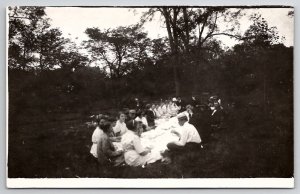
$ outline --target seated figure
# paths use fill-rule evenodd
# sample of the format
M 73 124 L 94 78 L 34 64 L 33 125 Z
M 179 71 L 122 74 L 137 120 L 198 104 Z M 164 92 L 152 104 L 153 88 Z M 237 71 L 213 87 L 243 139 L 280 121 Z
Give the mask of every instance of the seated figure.
M 102 126 L 103 133 L 98 142 L 97 147 L 98 162 L 103 166 L 111 165 L 115 165 L 116 166 L 122 163 L 123 159 L 122 151 L 116 151 L 109 137 L 110 125 L 111 124 L 107 123 Z
M 192 124 L 188 123 L 188 119 L 186 115 L 182 113 L 177 116 L 180 127 L 179 130 L 172 130 L 171 132 L 176 134 L 180 137 L 178 141 L 174 141 L 167 144 L 168 149 L 163 155 L 168 158 L 169 162 L 170 162 L 173 157 L 180 152 L 187 152 L 193 149 L 198 147 L 199 144 L 200 146 L 201 140 L 200 136 L 197 130 Z
M 123 147 L 124 153 L 124 158 L 127 165 L 132 166 L 143 166 L 147 164 L 152 163 L 156 161 L 161 158 L 161 157 L 156 154 L 153 151 L 152 153 L 150 148 L 144 148 L 142 145 L 141 141 L 140 136 L 143 131 L 142 122 L 139 121 L 135 122 L 135 126 L 133 130 L 129 130 L 122 136 L 121 143 Z

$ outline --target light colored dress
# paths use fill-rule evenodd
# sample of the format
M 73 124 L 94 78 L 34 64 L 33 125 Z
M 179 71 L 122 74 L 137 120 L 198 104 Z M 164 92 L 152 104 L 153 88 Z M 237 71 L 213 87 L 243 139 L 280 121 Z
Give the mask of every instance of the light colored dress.
M 93 143 L 91 147 L 90 153 L 96 158 L 98 158 L 97 151 L 97 145 L 103 133 L 103 132 L 98 126 L 94 131 L 92 135 L 92 143 Z
M 146 164 L 153 163 L 161 158 L 160 154 L 156 152 L 151 152 L 143 156 L 139 154 L 145 151 L 145 150 L 141 143 L 141 139 L 133 132 L 132 131 L 128 131 L 122 136 L 121 143 L 123 147 L 125 162 L 130 166 L 142 166 Z
M 120 135 L 121 135 L 125 134 L 128 130 L 125 122 L 120 122 L 119 119 L 116 123 L 115 128 L 114 126 L 113 130 L 115 134 L 120 133 Z

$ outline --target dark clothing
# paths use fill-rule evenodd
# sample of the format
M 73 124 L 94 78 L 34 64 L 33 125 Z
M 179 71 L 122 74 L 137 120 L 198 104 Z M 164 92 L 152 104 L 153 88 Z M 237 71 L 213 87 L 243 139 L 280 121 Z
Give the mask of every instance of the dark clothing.
M 179 103 L 179 101 L 176 102 L 176 105 L 181 107 L 180 112 L 184 111 L 185 109 L 186 104 L 185 103 L 182 99 Z
M 196 100 L 194 100 L 192 99 L 190 103 L 195 109 L 200 103 L 195 99 Z
M 172 152 L 177 152 L 186 151 L 193 150 L 199 148 L 200 148 L 200 144 L 199 143 L 189 142 L 188 144 L 187 142 L 185 146 L 180 146 L 176 144 L 172 143 L 168 143 L 167 145 L 168 149 Z
M 97 146 L 97 150 L 98 160 L 99 164 L 103 166 L 112 164 L 117 165 L 119 164 L 122 159 L 119 158 L 119 157 L 123 158 L 122 157 L 121 153 L 116 151 L 114 147 L 107 134 L 105 133 L 104 132 L 100 139 Z M 117 160 L 117 164 L 116 162 Z
M 153 111 L 151 110 L 147 110 L 146 109 L 145 114 L 147 121 L 149 127 L 151 127 L 155 125 L 154 118 L 155 120 L 155 116 Z
M 189 153 L 191 151 L 197 151 L 201 149 L 201 144 L 199 143 L 189 142 L 188 144 L 187 142 L 185 146 L 179 146 L 173 143 L 166 144 L 169 150 L 165 151 L 163 155 L 165 157 L 169 157 L 172 161 L 177 156 L 179 156 L 183 154 Z
M 210 140 L 209 139 L 211 132 L 211 111 L 206 108 L 204 108 L 204 109 L 196 111 L 194 111 L 194 114 L 190 118 L 189 123 L 193 125 L 194 125 L 201 137 L 202 143 L 206 143 Z
M 215 112 L 213 110 L 211 114 L 212 114 L 211 117 L 211 125 L 219 126 L 220 125 L 223 123 L 225 114 L 224 113 L 223 109 L 218 108 Z
M 132 131 L 134 130 L 135 126 L 135 121 L 136 123 L 135 119 L 132 119 L 126 122 L 126 124 L 127 128 Z
M 189 123 L 195 126 L 195 127 L 198 131 L 198 128 L 200 128 L 200 114 L 198 112 L 194 112 L 191 116 L 191 114 L 189 114 Z

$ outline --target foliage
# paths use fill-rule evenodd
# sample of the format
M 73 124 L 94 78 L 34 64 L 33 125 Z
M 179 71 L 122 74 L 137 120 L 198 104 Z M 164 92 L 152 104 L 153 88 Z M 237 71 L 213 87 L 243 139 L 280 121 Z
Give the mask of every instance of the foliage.
M 89 39 L 82 44 L 88 52 L 88 56 L 81 53 L 81 48 L 70 40 L 62 37 L 60 29 L 52 29 L 42 7 L 14 7 L 10 9 L 9 16 L 9 57 L 11 104 L 18 108 L 20 102 L 33 103 L 27 107 L 34 107 L 34 103 L 40 101 L 44 104 L 42 109 L 56 109 L 60 107 L 71 107 L 75 104 L 84 107 L 91 107 L 94 102 L 107 101 L 114 106 L 125 106 L 128 99 L 135 97 L 154 99 L 173 96 L 178 94 L 178 84 L 183 97 L 204 92 L 218 93 L 225 96 L 230 101 L 236 101 L 235 96 L 240 95 L 248 96 L 256 95 L 253 99 L 267 103 L 275 91 L 266 90 L 279 82 L 289 84 L 288 75 L 292 71 L 289 63 L 283 60 L 291 61 L 289 53 L 292 48 L 287 48 L 280 44 L 281 40 L 275 27 L 268 26 L 267 22 L 259 15 L 250 16 L 253 23 L 243 35 L 239 34 L 238 20 L 244 11 L 240 9 L 230 9 L 223 7 L 192 8 L 188 7 L 170 7 L 150 8 L 141 19 L 141 24 L 129 26 L 122 26 L 112 29 L 101 30 L 97 28 L 89 28 L 85 30 Z M 162 14 L 169 36 L 165 38 L 161 38 L 150 40 L 141 25 L 157 13 Z M 223 49 L 221 42 L 214 38 L 220 35 L 224 35 L 241 40 L 239 44 L 228 50 Z M 286 54 L 275 62 L 273 57 L 281 52 Z M 228 23 L 227 28 L 221 32 L 220 23 Z M 279 61 L 288 67 L 280 67 Z M 47 99 L 51 99 L 47 105 Z M 274 78 L 273 74 L 279 76 Z M 18 95 L 19 91 L 23 95 Z
M 274 44 L 278 44 L 280 42 L 280 38 L 276 27 L 269 27 L 267 22 L 261 15 L 255 14 L 250 17 L 250 18 L 253 23 L 245 33 L 244 36 L 246 37 L 245 42 L 245 43 L 250 45 L 248 46 L 262 47 L 266 47 L 270 46 Z
M 91 54 L 93 61 L 98 61 L 102 64 L 104 69 L 108 71 L 111 78 L 119 78 L 126 74 L 126 73 L 130 72 L 131 68 L 135 66 L 139 66 L 140 64 L 147 56 L 146 50 L 147 50 L 150 43 L 146 33 L 144 33 L 139 25 L 132 25 L 134 26 L 123 27 L 121 26 L 115 29 L 110 29 L 102 31 L 97 28 L 88 28 L 85 33 L 89 36 L 90 40 L 84 42 L 85 47 Z
M 156 12 L 158 12 L 163 16 L 168 34 L 168 38 L 172 57 L 174 83 L 177 97 L 181 92 L 181 84 L 186 77 L 191 77 L 191 75 L 185 75 L 184 70 L 187 67 L 192 66 L 197 71 L 193 71 L 192 76 L 192 84 L 196 86 L 196 75 L 199 70 L 199 66 L 203 63 L 203 57 L 205 61 L 207 59 L 202 56 L 209 52 L 215 51 L 209 45 L 219 46 L 212 43 L 217 43 L 214 39 L 215 36 L 224 35 L 236 38 L 241 39 L 238 30 L 239 26 L 238 19 L 242 14 L 240 9 L 235 10 L 222 7 L 194 8 L 181 7 L 164 7 L 160 8 L 152 8 L 148 11 L 144 13 L 141 19 L 142 23 L 152 19 Z M 220 22 L 227 23 L 227 28 L 221 32 L 219 27 Z M 196 59 L 192 63 L 189 59 L 191 58 Z M 194 87 L 193 92 L 196 92 L 196 87 Z
M 22 69 L 22 70 L 37 69 L 41 71 L 51 69 L 53 69 L 64 66 L 82 66 L 87 64 L 87 58 L 78 52 L 78 48 L 72 48 L 68 45 L 72 44 L 70 40 L 62 37 L 62 33 L 59 29 L 51 28 L 49 20 L 46 16 L 44 7 L 9 7 L 9 58 L 8 62 L 9 68 Z

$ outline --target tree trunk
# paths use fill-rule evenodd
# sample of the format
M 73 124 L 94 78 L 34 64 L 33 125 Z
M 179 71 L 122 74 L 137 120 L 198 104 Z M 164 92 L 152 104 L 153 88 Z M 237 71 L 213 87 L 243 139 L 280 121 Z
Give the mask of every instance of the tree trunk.
M 173 29 L 173 34 L 172 33 L 170 21 L 172 19 L 166 7 L 164 7 L 163 10 L 163 14 L 165 18 L 169 41 L 171 49 L 172 56 L 173 74 L 174 81 L 175 87 L 175 95 L 178 96 L 180 95 L 180 83 L 178 73 L 178 59 L 179 59 L 177 50 L 179 50 L 176 48 L 178 45 L 174 39 L 178 38 L 179 37 L 174 37 L 172 36 L 177 34 L 176 33 L 174 34 L 174 26 Z
M 173 72 L 174 78 L 175 90 L 175 94 L 177 97 L 180 96 L 180 84 L 178 72 L 178 60 L 179 58 L 177 54 L 173 56 Z

